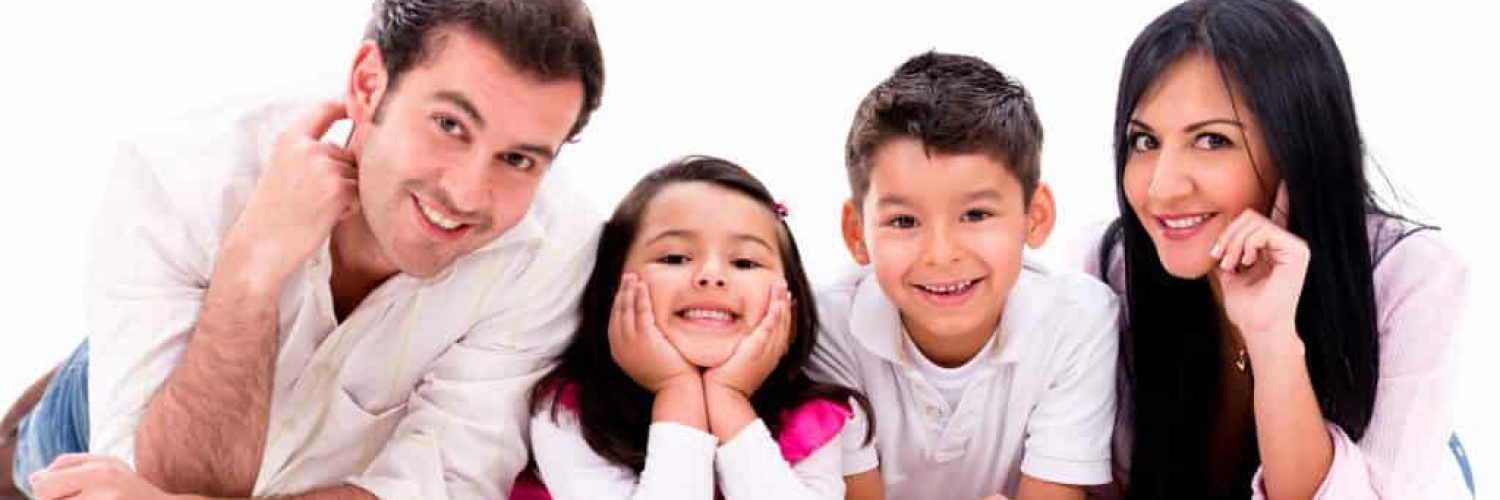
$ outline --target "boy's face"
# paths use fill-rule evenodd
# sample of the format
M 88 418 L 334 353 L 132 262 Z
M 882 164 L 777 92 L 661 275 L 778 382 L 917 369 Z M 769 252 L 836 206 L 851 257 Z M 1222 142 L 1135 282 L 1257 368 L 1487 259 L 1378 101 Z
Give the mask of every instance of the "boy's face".
M 1052 222 L 1051 196 L 1046 186 L 1039 186 L 1029 207 L 1023 200 L 1023 188 L 1006 167 L 986 154 L 945 154 L 928 151 L 917 139 L 902 137 L 880 146 L 872 156 L 869 187 L 859 207 L 845 204 L 844 237 L 853 257 L 861 264 L 873 264 L 875 275 L 886 296 L 900 309 L 905 327 L 925 352 L 933 342 L 980 346 L 997 325 L 1007 296 L 1021 271 L 1023 247 L 1044 242 Z
M 511 64 L 493 44 L 461 28 L 443 28 L 429 39 L 426 58 L 405 71 L 394 88 L 390 86 L 380 53 L 370 41 L 362 47 L 351 76 L 346 103 L 355 126 L 348 148 L 358 156 L 358 187 L 362 217 L 349 219 L 363 223 L 391 267 L 415 276 L 432 276 L 460 257 L 492 241 L 522 220 L 553 157 L 567 138 L 582 105 L 582 84 L 574 78 L 544 82 Z

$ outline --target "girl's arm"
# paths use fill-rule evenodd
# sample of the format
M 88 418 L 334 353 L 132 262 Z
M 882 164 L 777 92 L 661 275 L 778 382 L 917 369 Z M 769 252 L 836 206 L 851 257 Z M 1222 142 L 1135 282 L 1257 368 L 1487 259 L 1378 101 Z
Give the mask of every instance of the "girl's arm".
M 628 469 L 610 462 L 593 451 L 584 439 L 577 418 L 567 410 L 561 410 L 555 422 L 550 411 L 540 411 L 531 418 L 532 449 L 540 477 L 552 498 L 558 500 L 581 499 L 681 499 L 707 500 L 713 498 L 713 473 L 712 464 L 716 440 L 713 436 L 688 426 L 672 422 L 654 421 L 649 431 L 645 469 L 638 476 Z

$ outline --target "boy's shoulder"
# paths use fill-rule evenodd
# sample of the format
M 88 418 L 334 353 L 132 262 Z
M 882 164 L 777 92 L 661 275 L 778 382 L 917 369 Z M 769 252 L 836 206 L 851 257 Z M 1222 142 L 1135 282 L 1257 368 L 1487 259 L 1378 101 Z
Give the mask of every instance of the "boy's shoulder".
M 1117 307 L 1117 296 L 1110 287 L 1093 276 L 1080 271 L 1060 269 L 1036 260 L 1028 258 L 1024 261 L 1020 277 L 1011 292 L 1012 295 L 1029 295 L 1043 300 L 1028 300 L 1027 302 L 1041 307 L 1054 308 L 1064 308 L 1072 310 L 1090 310 Z

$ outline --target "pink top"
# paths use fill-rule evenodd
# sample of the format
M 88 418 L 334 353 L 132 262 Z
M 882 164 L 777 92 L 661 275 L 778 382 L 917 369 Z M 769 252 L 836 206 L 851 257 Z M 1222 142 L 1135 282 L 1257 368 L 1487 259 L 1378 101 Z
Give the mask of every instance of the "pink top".
M 1331 422 L 1327 425 L 1334 445 L 1333 463 L 1315 497 L 1319 499 L 1443 499 L 1470 498 L 1455 457 L 1447 445 L 1453 430 L 1454 347 L 1456 334 L 1468 289 L 1468 267 L 1438 237 L 1437 231 L 1423 229 L 1406 222 L 1380 216 L 1368 217 L 1374 260 L 1374 281 L 1380 352 L 1380 369 L 1374 411 L 1365 434 L 1357 443 Z M 1121 392 L 1114 450 L 1117 483 L 1124 484 L 1129 466 L 1128 393 Z M 1123 257 L 1116 247 L 1106 282 L 1123 296 L 1124 284 Z M 1253 499 L 1265 499 L 1260 473 L 1258 469 L 1252 483 Z M 1086 266 L 1091 275 L 1099 276 L 1097 251 L 1089 256 Z M 1119 491 L 1097 491 L 1105 498 L 1117 498 Z
M 791 465 L 795 465 L 839 436 L 852 414 L 852 410 L 847 404 L 825 399 L 818 399 L 784 411 L 781 416 L 782 427 L 775 437 L 783 458 Z M 509 500 L 553 500 L 544 484 L 529 470 L 524 470 L 515 480 Z M 575 412 L 578 404 L 577 385 L 568 383 L 560 392 L 559 401 L 564 408 Z

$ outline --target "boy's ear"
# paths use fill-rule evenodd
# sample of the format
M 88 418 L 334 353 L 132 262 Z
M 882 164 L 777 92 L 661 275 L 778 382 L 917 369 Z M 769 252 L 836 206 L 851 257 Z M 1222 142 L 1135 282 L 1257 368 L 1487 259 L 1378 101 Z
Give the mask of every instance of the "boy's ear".
M 1048 185 L 1040 182 L 1033 194 L 1027 211 L 1028 225 L 1028 231 L 1026 239 L 1027 246 L 1033 249 L 1040 248 L 1046 241 L 1055 225 L 1056 215 L 1055 201 Z
M 852 199 L 847 201 L 843 204 L 841 224 L 844 242 L 854 260 L 861 266 L 870 264 L 870 256 L 864 241 L 863 221 L 859 210 Z

